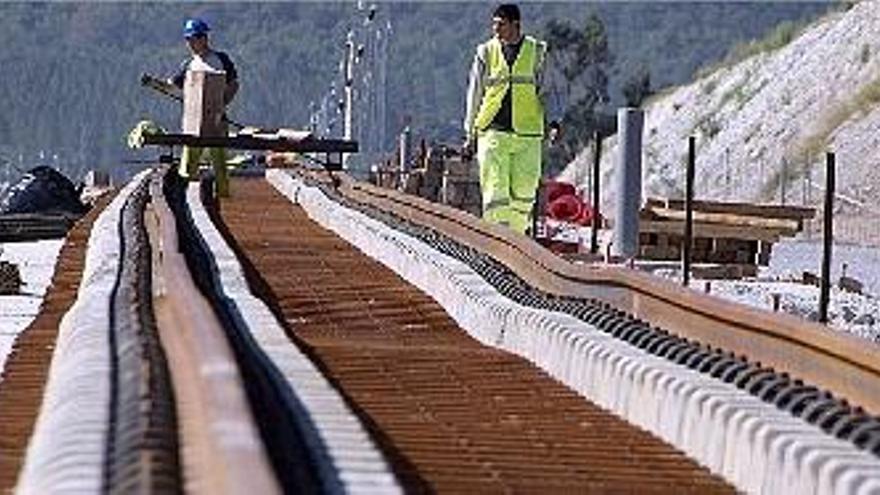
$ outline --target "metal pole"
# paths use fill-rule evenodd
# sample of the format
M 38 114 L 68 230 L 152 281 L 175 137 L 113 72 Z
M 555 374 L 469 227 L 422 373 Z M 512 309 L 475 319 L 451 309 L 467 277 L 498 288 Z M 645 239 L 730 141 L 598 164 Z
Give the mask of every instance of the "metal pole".
M 693 241 L 693 206 L 695 163 L 695 136 L 690 136 L 688 142 L 688 156 L 686 174 L 685 201 L 685 229 L 682 250 L 682 282 L 684 286 L 688 286 L 690 281 L 691 257 L 691 249 Z
M 354 63 L 356 47 L 353 31 L 349 31 L 346 44 L 347 52 L 344 64 L 344 75 L 345 79 L 344 84 L 344 140 L 351 140 L 353 135 L 353 112 L 354 90 Z M 348 169 L 349 154 L 343 154 L 343 168 Z
M 404 191 L 408 177 L 409 161 L 411 150 L 411 143 L 410 130 L 409 126 L 405 126 L 400 135 L 399 134 L 398 145 L 399 152 L 398 159 L 398 186 L 399 190 Z
M 602 138 L 600 131 L 596 131 L 594 137 L 595 150 L 591 184 L 592 194 L 592 206 L 593 214 L 591 234 L 591 243 L 590 252 L 594 254 L 598 253 L 598 230 L 601 224 L 600 220 L 600 166 L 601 160 Z
M 826 185 L 823 214 L 823 254 L 821 271 L 819 313 L 819 321 L 826 324 L 828 320 L 828 307 L 830 299 L 830 273 L 833 243 L 833 212 L 835 188 L 835 154 L 831 152 L 826 153 Z

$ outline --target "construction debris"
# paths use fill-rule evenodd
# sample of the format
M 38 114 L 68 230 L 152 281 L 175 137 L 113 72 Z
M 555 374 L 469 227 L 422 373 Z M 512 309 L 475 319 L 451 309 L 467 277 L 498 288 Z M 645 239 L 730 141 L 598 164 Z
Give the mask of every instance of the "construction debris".
M 815 213 L 813 209 L 804 207 L 696 201 L 694 205 L 693 219 L 694 239 L 692 250 L 692 261 L 696 263 L 708 263 L 765 266 L 769 264 L 772 245 L 784 237 L 792 237 L 803 229 L 804 221 L 813 217 Z M 684 202 L 680 200 L 650 198 L 640 211 L 640 243 L 639 258 L 671 261 L 681 259 L 685 220 Z
M 15 264 L 5 261 L 0 261 L 0 295 L 15 295 L 20 294 L 21 287 L 23 283 L 18 266 Z

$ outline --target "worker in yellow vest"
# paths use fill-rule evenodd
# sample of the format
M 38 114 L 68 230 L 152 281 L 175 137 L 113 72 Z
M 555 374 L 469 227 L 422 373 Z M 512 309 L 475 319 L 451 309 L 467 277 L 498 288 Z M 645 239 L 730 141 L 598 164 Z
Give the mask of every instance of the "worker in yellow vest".
M 464 124 L 466 139 L 464 147 L 472 153 L 475 146 L 479 168 L 484 220 L 505 225 L 518 233 L 525 233 L 530 225 L 530 219 L 541 174 L 542 144 L 544 136 L 544 107 L 540 95 L 540 90 L 544 61 L 547 48 L 546 43 L 522 34 L 520 9 L 514 4 L 501 4 L 493 12 L 492 26 L 495 37 L 478 46 L 470 73 Z M 552 134 L 559 131 L 558 123 L 550 123 Z

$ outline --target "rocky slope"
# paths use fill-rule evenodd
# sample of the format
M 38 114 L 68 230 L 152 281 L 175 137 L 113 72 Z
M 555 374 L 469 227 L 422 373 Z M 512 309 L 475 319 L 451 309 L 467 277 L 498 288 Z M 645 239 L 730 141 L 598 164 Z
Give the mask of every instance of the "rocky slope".
M 688 135 L 697 137 L 697 197 L 760 202 L 780 202 L 784 192 L 787 203 L 820 205 L 824 183 L 825 151 L 834 151 L 837 161 L 838 239 L 880 245 L 880 0 L 863 0 L 847 10 L 828 15 L 807 28 L 784 47 L 759 54 L 728 67 L 722 67 L 688 85 L 668 90 L 645 105 L 646 115 L 643 158 L 644 195 L 680 197 L 684 186 L 684 168 Z M 603 155 L 603 193 L 608 207 L 614 202 L 611 175 L 617 156 L 614 137 L 607 141 Z M 584 185 L 593 154 L 588 148 L 563 172 L 562 179 Z

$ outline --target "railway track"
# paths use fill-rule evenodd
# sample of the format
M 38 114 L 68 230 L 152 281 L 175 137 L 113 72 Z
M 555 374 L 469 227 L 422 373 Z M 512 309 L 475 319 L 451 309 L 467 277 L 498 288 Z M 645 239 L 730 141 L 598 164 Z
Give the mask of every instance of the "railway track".
M 234 180 L 232 198 L 218 205 L 209 199 L 210 182 L 186 185 L 155 170 L 138 176 L 94 219 L 79 296 L 62 319 L 54 348 L 32 346 L 21 362 L 52 361 L 42 402 L 18 408 L 22 417 L 39 413 L 28 448 L 0 444 L 14 478 L 0 469 L 0 492 L 14 485 L 20 493 L 85 492 L 309 492 L 544 491 L 556 489 L 655 492 L 763 492 L 874 493 L 880 491 L 880 366 L 877 351 L 808 323 L 738 307 L 625 270 L 571 265 L 555 258 L 532 243 L 456 211 L 347 179 L 309 172 L 268 171 L 267 176 Z M 12 359 L 8 374 L 26 378 L 0 380 L 0 408 L 6 393 L 32 389 L 42 379 Z

